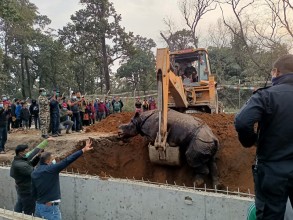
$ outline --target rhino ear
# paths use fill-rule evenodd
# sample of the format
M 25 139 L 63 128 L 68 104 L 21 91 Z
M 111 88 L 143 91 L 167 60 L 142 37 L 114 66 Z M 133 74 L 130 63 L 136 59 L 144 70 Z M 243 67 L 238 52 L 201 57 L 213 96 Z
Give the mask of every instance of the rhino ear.
M 141 116 L 140 115 L 140 113 L 138 112 L 136 112 L 134 118 Z

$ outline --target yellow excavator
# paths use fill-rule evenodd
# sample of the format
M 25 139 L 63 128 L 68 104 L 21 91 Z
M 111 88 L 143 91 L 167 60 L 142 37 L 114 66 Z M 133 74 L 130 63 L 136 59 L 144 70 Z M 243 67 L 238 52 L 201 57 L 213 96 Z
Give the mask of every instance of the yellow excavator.
M 211 72 L 207 49 L 202 48 L 194 49 L 187 49 L 179 51 L 171 52 L 166 48 L 161 49 L 157 49 L 156 62 L 157 83 L 158 95 L 159 123 L 159 130 L 154 145 L 149 144 L 149 155 L 151 162 L 159 164 L 174 165 L 180 165 L 179 147 L 170 147 L 167 141 L 168 132 L 167 129 L 167 120 L 168 108 L 171 108 L 183 113 L 195 113 L 199 112 L 212 113 L 219 113 L 219 105 L 215 79 Z

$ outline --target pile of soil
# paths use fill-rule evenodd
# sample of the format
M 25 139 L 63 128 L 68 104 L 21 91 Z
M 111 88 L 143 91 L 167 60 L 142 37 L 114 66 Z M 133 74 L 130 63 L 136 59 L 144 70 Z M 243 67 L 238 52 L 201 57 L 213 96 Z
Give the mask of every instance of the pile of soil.
M 113 136 L 95 139 L 93 152 L 87 154 L 80 158 L 69 168 L 79 172 L 102 176 L 110 176 L 120 178 L 131 178 L 148 180 L 154 182 L 166 183 L 190 186 L 193 186 L 194 176 L 194 171 L 188 165 L 183 163 L 181 167 L 177 167 L 161 166 L 150 163 L 147 146 L 148 144 L 144 138 L 140 136 L 133 137 L 127 144 L 118 139 L 117 135 L 118 126 L 124 123 L 128 123 L 133 115 L 133 113 L 124 113 L 111 115 L 102 121 L 92 126 L 88 127 L 86 131 L 88 135 L 103 132 L 113 132 Z M 246 149 L 242 147 L 237 138 L 237 134 L 234 127 L 234 114 L 194 114 L 193 116 L 200 118 L 208 124 L 218 138 L 221 146 L 218 153 L 217 164 L 219 172 L 220 182 L 225 188 L 227 187 L 231 190 L 239 190 L 248 193 L 248 189 L 253 193 L 253 181 L 251 171 L 251 166 L 253 163 L 255 153 L 255 149 Z M 205 179 L 209 187 L 212 187 L 209 179 Z M 82 145 L 80 142 L 80 149 Z
M 124 124 L 129 122 L 131 118 L 134 114 L 131 112 L 124 112 L 122 113 L 109 115 L 106 119 L 99 122 L 92 126 L 86 128 L 86 132 L 108 132 L 106 133 L 113 132 L 117 132 L 118 128 L 119 125 Z

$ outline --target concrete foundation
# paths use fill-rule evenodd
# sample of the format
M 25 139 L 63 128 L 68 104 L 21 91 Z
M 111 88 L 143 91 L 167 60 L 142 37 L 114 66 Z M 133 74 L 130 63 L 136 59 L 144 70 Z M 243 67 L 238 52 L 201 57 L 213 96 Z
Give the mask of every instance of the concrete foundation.
M 64 220 L 79 220 L 83 219 L 90 220 L 104 219 L 123 220 L 134 219 L 132 220 L 151 219 L 163 220 L 168 219 L 173 220 L 177 219 L 188 220 L 192 219 L 203 220 L 237 220 L 245 219 L 248 206 L 252 202 L 251 198 L 227 195 L 216 193 L 201 192 L 189 189 L 171 186 L 157 185 L 133 181 L 114 179 L 103 180 L 97 177 L 61 174 L 61 190 L 62 194 L 61 211 Z M 12 210 L 16 199 L 16 195 L 13 179 L 9 177 L 9 168 L 0 168 L 0 207 L 4 207 Z
M 41 218 L 39 218 L 32 216 L 27 215 L 20 213 L 18 213 L 4 209 L 0 209 L 0 220 L 41 220 Z

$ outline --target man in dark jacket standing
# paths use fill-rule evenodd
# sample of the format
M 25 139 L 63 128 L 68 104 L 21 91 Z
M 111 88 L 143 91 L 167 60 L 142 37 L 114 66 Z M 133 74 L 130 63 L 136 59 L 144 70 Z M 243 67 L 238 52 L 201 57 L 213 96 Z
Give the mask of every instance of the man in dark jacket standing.
M 40 160 L 40 164 L 36 170 L 31 174 L 32 180 L 32 194 L 36 200 L 35 217 L 42 217 L 49 220 L 61 220 L 61 213 L 59 208 L 59 204 L 61 201 L 61 197 L 59 177 L 59 173 L 77 159 L 84 153 L 92 149 L 93 149 L 91 140 L 87 140 L 84 148 L 74 153 L 58 163 L 56 163 L 55 159 L 51 153 L 47 152 L 42 153 Z
M 71 118 L 74 123 L 72 130 L 78 132 L 80 132 L 81 128 L 81 120 L 80 115 L 79 106 L 81 102 L 81 100 L 78 100 L 75 92 L 73 92 L 72 95 L 72 97 L 69 103 L 70 103 L 70 108 L 72 112 L 72 118 Z
M 4 101 L 0 100 L 0 154 L 5 154 L 5 146 L 7 139 L 7 121 L 9 114 L 8 106 L 7 104 L 3 104 L 3 102 Z
M 39 112 L 39 106 L 34 98 L 32 101 L 32 103 L 29 108 L 30 113 L 33 119 L 34 119 L 35 129 L 41 128 L 40 127 Z
M 59 134 L 60 117 L 59 108 L 58 95 L 57 97 L 56 92 L 54 89 L 53 93 L 54 92 L 53 96 L 50 101 L 50 115 L 51 121 L 52 137 L 57 137 L 61 135 L 62 134 Z
M 272 76 L 272 86 L 257 90 L 247 103 L 236 116 L 235 125 L 238 135 L 240 141 L 244 147 L 257 146 L 256 155 L 256 161 L 253 167 L 253 172 L 255 187 L 255 193 L 256 215 L 258 220 L 283 220 L 288 196 L 293 202 L 293 140 L 292 136 L 293 132 L 293 119 L 292 115 L 293 103 L 293 55 L 286 55 L 281 57 L 273 64 L 273 68 L 271 72 Z M 255 123 L 258 123 L 258 128 L 255 132 Z
M 33 167 L 37 164 L 39 160 L 38 153 L 47 146 L 48 142 L 49 141 L 45 140 L 41 144 L 37 146 L 30 154 L 28 150 L 28 145 L 18 145 L 15 150 L 16 155 L 12 163 L 10 171 L 10 176 L 15 179 L 16 188 L 18 199 L 17 197 L 17 202 L 13 210 L 20 213 L 24 212 L 26 214 L 30 215 L 34 214 L 35 208 L 35 200 L 31 194 L 31 174 L 33 170 Z

